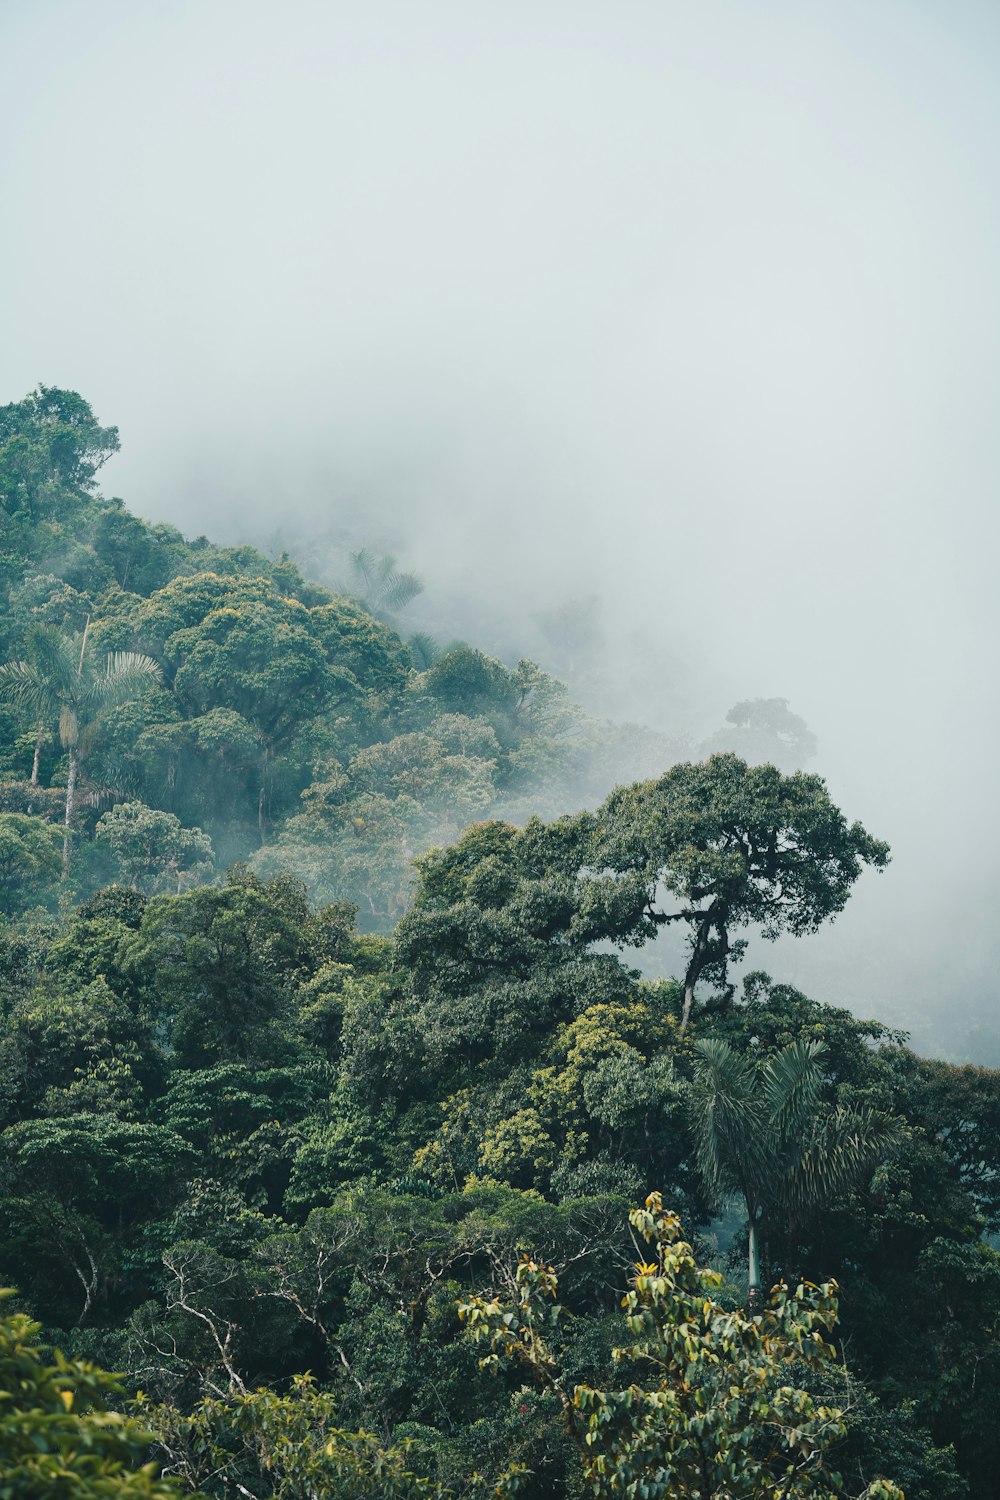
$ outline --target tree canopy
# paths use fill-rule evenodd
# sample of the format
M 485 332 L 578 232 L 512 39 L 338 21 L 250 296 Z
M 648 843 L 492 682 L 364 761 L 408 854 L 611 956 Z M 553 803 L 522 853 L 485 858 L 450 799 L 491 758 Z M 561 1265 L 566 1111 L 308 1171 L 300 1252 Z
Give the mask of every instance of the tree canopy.
M 888 848 L 842 812 L 822 778 L 801 771 L 810 734 L 782 700 L 747 700 L 702 761 L 675 737 L 595 720 L 541 664 L 455 639 L 430 581 L 408 646 L 391 622 L 415 598 L 407 569 L 361 536 L 334 536 L 365 565 L 343 589 L 322 577 L 323 548 L 270 556 L 141 521 L 95 483 L 118 439 L 76 395 L 43 388 L 0 414 L 0 1061 L 0 1276 L 66 1359 L 44 1354 L 35 1328 L 3 1322 L 24 1385 L 0 1413 L 32 1496 L 56 1474 L 82 1496 L 170 1493 L 146 1462 L 215 1500 L 316 1494 L 484 1497 L 516 1483 L 521 1500 L 613 1493 L 693 1492 L 699 1455 L 715 1493 L 877 1495 L 901 1484 L 910 1500 L 992 1500 L 1000 1456 L 995 1410 L 1000 1396 L 1000 1073 L 917 1056 L 902 1032 L 752 972 L 736 987 L 737 961 L 781 934 L 804 937 L 839 914 L 862 875 L 886 867 Z M 581 684 L 596 642 L 591 606 L 544 613 L 542 633 Z M 643 947 L 667 932 L 683 938 L 653 980 Z

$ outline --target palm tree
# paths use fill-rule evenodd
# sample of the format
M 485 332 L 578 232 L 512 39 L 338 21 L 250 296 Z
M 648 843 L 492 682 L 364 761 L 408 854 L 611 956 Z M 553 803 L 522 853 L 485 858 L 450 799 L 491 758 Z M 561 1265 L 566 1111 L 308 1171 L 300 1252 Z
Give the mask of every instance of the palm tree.
M 762 1063 L 740 1053 L 723 1040 L 707 1039 L 695 1043 L 696 1060 L 691 1112 L 698 1169 L 709 1192 L 716 1201 L 736 1192 L 744 1202 L 748 1234 L 749 1311 L 756 1314 L 763 1304 L 760 1276 L 760 1236 L 769 1219 L 781 1218 L 791 1226 L 853 1185 L 878 1155 L 898 1142 L 898 1124 L 870 1110 L 825 1107 L 821 1104 L 822 1066 L 827 1050 L 821 1041 L 795 1041 Z
M 430 669 L 441 654 L 436 641 L 428 633 L 418 632 L 409 637 L 407 644 L 411 658 L 418 671 L 426 671 Z
M 160 668 L 150 656 L 134 652 L 112 652 L 100 663 L 91 646 L 89 618 L 82 635 L 63 636 L 53 629 L 40 629 L 32 638 L 30 659 L 0 665 L 0 694 L 39 725 L 57 720 L 61 743 L 69 758 L 64 822 L 63 875 L 68 875 L 79 770 L 103 712 L 139 695 L 145 686 L 160 679 Z
M 398 571 L 395 558 L 390 555 L 378 555 L 367 547 L 350 554 L 353 580 L 362 601 L 370 612 L 379 617 L 391 616 L 408 605 L 423 589 L 424 585 L 415 573 Z

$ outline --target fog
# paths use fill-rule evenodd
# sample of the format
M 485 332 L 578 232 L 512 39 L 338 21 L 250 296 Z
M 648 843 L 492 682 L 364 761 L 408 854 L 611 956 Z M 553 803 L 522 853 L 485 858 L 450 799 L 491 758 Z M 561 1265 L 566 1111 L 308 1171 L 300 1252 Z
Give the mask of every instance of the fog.
M 413 620 L 439 622 L 506 656 L 539 649 L 535 614 L 574 599 L 598 596 L 605 652 L 590 707 L 699 741 L 738 698 L 783 695 L 812 728 L 835 800 L 894 848 L 888 873 L 864 878 L 846 914 L 822 936 L 754 951 L 750 961 L 823 997 L 912 1027 L 921 1046 L 1000 1062 L 994 913 L 1000 893 L 996 676 L 1000 194 L 1000 10 L 990 3 L 667 3 L 448 3 L 261 3 L 8 0 L 0 12 L 0 401 L 16 400 L 40 381 L 79 389 L 124 441 L 103 482 L 140 514 L 222 539 L 293 545 L 305 562 L 349 542 L 391 549 L 427 583 Z

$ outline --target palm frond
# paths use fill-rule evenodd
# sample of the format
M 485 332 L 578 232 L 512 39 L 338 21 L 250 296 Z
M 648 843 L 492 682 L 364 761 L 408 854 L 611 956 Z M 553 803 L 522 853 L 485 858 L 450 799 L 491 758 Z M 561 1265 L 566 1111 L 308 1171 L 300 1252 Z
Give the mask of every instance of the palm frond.
M 367 547 L 349 554 L 353 572 L 365 604 L 374 613 L 402 609 L 423 590 L 423 582 L 415 573 L 398 571 L 395 557 L 389 554 L 378 555 Z
M 88 682 L 83 697 L 86 701 L 87 707 L 95 710 L 116 706 L 138 695 L 148 686 L 160 680 L 161 674 L 159 666 L 151 656 L 136 652 L 115 652 L 108 655 L 103 673 L 95 673 Z
M 407 643 L 414 665 L 418 670 L 425 671 L 431 667 L 440 655 L 440 649 L 435 640 L 428 634 L 419 632 L 412 635 Z
M 769 1145 L 753 1063 L 721 1039 L 706 1039 L 695 1043 L 695 1073 L 691 1096 L 691 1120 L 699 1169 L 709 1189 L 718 1193 L 732 1186 L 745 1187 L 748 1177 L 755 1180 L 766 1171 L 770 1161 Z
M 0 665 L 0 697 L 9 702 L 20 712 L 27 714 L 36 719 L 48 718 L 53 714 L 55 706 L 48 684 L 31 662 L 21 660 Z
M 113 678 L 130 674 L 137 678 L 160 678 L 160 666 L 150 655 L 138 652 L 119 651 L 108 654 L 106 665 L 106 677 Z
M 381 603 L 382 607 L 392 610 L 402 609 L 423 591 L 424 585 L 419 576 L 411 572 L 400 573 L 392 570 L 384 579 Z
M 93 764 L 88 765 L 88 782 L 98 790 L 96 794 L 103 802 L 114 801 L 140 800 L 143 783 L 140 766 L 129 756 L 113 753 L 106 753 L 97 755 Z
M 768 1060 L 762 1071 L 762 1086 L 773 1129 L 785 1140 L 796 1137 L 814 1114 L 822 1084 L 822 1071 L 818 1064 L 827 1054 L 826 1044 L 817 1040 L 800 1040 L 790 1044 Z
M 80 681 L 79 658 L 83 643 L 83 636 L 64 636 L 52 626 L 39 625 L 30 632 L 27 641 L 29 659 L 41 678 L 47 683 L 54 699 L 69 701 L 75 697 Z
M 790 1212 L 804 1212 L 849 1190 L 879 1157 L 895 1149 L 903 1136 L 899 1121 L 869 1109 L 856 1110 L 840 1107 L 816 1124 L 801 1153 L 777 1186 L 782 1205 Z
M 378 560 L 371 550 L 363 547 L 356 552 L 349 554 L 353 570 L 366 591 L 372 587 L 373 580 L 377 574 Z

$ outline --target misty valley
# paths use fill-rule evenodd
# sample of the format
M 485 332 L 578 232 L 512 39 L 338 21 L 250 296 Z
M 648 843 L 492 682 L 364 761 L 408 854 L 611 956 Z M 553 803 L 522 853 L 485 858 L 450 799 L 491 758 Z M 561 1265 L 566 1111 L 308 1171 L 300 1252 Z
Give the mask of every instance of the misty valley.
M 1000 1072 L 918 1054 L 895 1025 L 772 979 L 760 965 L 771 943 L 808 942 L 843 912 L 857 884 L 891 878 L 891 850 L 807 767 L 816 745 L 785 699 L 746 699 L 703 744 L 600 718 L 580 707 L 557 669 L 587 649 L 587 607 L 552 608 L 548 665 L 407 626 L 424 581 L 359 535 L 322 578 L 300 557 L 183 535 L 101 494 L 96 476 L 120 441 L 77 392 L 44 386 L 0 410 L 3 604 L 0 610 L 0 1284 L 0 1496 L 140 1497 L 609 1496 L 988 1499 L 1000 1470 Z

